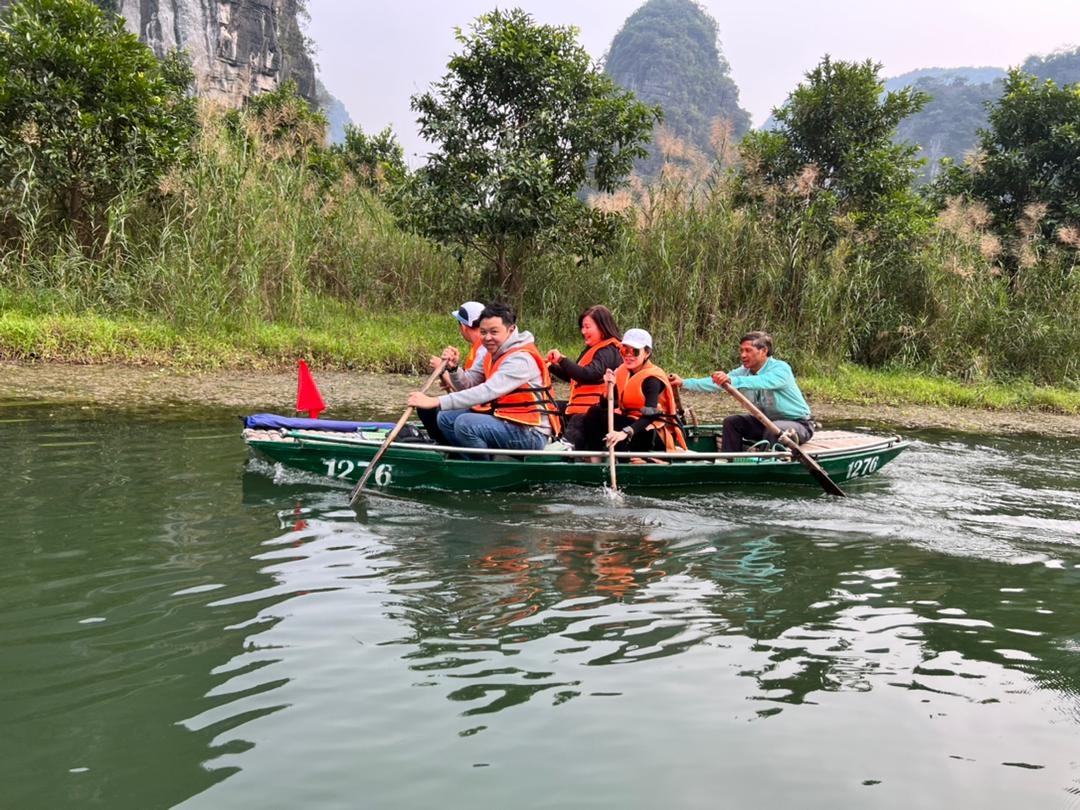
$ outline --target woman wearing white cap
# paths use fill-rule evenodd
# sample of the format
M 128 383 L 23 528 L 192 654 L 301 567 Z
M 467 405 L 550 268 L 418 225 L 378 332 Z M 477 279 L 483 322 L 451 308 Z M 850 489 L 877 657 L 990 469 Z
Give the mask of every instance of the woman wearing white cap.
M 590 408 L 585 417 L 586 449 L 599 450 L 609 447 L 631 451 L 672 451 L 687 448 L 678 418 L 674 394 L 666 372 L 652 362 L 652 337 L 645 329 L 634 328 L 627 331 L 621 339 L 620 350 L 623 362 L 619 369 L 605 372 L 605 381 L 614 383 L 616 402 L 613 431 L 607 431 L 607 401 Z

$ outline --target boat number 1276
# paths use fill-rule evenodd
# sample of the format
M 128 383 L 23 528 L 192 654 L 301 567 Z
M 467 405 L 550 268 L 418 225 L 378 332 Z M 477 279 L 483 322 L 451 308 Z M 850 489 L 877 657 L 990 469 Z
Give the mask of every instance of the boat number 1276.
M 326 475 L 331 478 L 348 479 L 357 469 L 361 469 L 367 466 L 367 462 L 356 463 L 348 459 L 332 459 L 322 459 L 326 467 Z M 391 480 L 391 465 L 381 464 L 376 468 L 373 476 L 376 484 L 380 486 L 387 486 Z
M 849 463 L 847 468 L 846 479 L 851 479 L 871 474 L 879 467 L 879 458 L 877 455 L 855 460 Z

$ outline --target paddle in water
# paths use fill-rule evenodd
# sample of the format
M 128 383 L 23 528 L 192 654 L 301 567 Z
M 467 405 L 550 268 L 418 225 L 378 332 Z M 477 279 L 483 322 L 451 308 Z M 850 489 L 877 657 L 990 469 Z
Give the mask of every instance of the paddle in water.
M 353 506 L 356 502 L 368 479 L 385 453 L 389 446 L 397 436 L 412 414 L 413 407 L 409 406 L 387 436 L 383 443 L 373 456 L 359 481 L 350 493 L 349 505 Z M 442 360 L 420 390 L 422 394 L 426 393 L 429 388 L 440 377 L 446 366 L 446 361 Z
M 607 384 L 607 425 L 609 434 L 614 432 L 614 383 L 609 381 Z M 616 474 L 615 445 L 611 443 L 608 447 L 608 461 L 610 484 L 611 493 L 618 493 Z
M 777 434 L 780 442 L 791 451 L 793 457 L 805 466 L 827 493 L 842 497 L 846 494 L 830 477 L 817 461 L 804 452 L 794 440 L 782 433 L 779 429 L 761 410 L 736 388 L 729 383 L 722 383 L 721 387 L 738 401 L 757 419 L 769 430 Z

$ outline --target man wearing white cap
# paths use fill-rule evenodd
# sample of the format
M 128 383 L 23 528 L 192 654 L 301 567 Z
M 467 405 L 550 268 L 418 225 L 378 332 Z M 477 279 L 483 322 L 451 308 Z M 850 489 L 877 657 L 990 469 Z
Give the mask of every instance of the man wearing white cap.
M 479 332 L 487 353 L 481 369 L 466 369 L 460 366 L 458 349 L 451 346 L 444 349 L 442 359 L 448 362 L 452 378 L 452 391 L 439 397 L 432 397 L 418 391 L 409 394 L 408 405 L 418 408 L 438 408 L 437 425 L 449 444 L 467 448 L 541 449 L 560 431 L 561 423 L 545 359 L 538 351 L 531 333 L 517 329 L 515 312 L 509 306 L 493 303 L 484 308 L 479 317 Z M 487 460 L 486 454 L 468 454 L 469 459 Z
M 483 360 L 486 351 L 480 338 L 479 322 L 480 316 L 484 309 L 484 304 L 474 301 L 467 301 L 451 314 L 458 323 L 460 334 L 469 343 L 470 348 L 465 358 L 461 363 L 461 367 L 465 369 L 482 368 Z M 451 386 L 451 382 L 448 374 L 443 374 L 444 390 L 454 390 Z M 432 369 L 436 368 L 441 361 L 442 357 L 432 357 L 429 362 Z
M 450 313 L 457 322 L 460 333 L 471 347 L 460 365 L 466 370 L 483 370 L 484 357 L 488 354 L 480 338 L 479 321 L 485 305 L 476 301 L 466 301 L 456 310 Z M 438 410 L 433 408 L 417 408 L 417 414 L 429 435 L 437 444 L 447 444 L 447 438 L 438 427 L 437 422 Z M 452 377 L 448 371 L 444 371 L 440 380 L 443 390 L 447 392 L 455 390 Z M 433 371 L 442 361 L 442 357 L 433 357 L 428 362 Z M 444 347 L 444 355 L 448 347 Z

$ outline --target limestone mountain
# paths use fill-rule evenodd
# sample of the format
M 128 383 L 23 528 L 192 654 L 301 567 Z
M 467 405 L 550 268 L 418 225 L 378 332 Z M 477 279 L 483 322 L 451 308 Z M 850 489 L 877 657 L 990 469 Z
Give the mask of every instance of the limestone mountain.
M 285 80 L 294 80 L 301 95 L 311 101 L 316 101 L 315 71 L 298 19 L 304 8 L 304 0 L 112 0 L 98 4 L 118 13 L 125 19 L 127 28 L 134 33 L 159 56 L 173 49 L 181 49 L 189 54 L 196 77 L 196 93 L 217 100 L 229 106 L 237 106 L 253 94 L 277 88 Z
M 911 142 L 919 146 L 918 156 L 926 161 L 920 173 L 919 182 L 933 180 L 940 171 L 941 159 L 948 158 L 960 163 L 976 147 L 978 130 L 986 126 L 988 105 L 1000 97 L 1006 70 L 994 67 L 964 67 L 960 68 L 926 68 L 885 80 L 885 91 L 895 91 L 910 85 L 931 97 L 923 109 L 903 120 L 898 127 L 895 140 Z
M 316 101 L 315 67 L 298 20 L 306 13 L 305 0 L 92 0 L 101 9 L 123 16 L 128 30 L 134 33 L 160 57 L 172 50 L 179 49 L 188 52 L 196 78 L 196 93 L 232 107 L 239 106 L 246 98 L 263 91 L 275 89 L 286 80 L 294 80 L 301 95 L 310 101 Z M 0 0 L 0 10 L 13 5 L 15 0 Z
M 641 101 L 662 106 L 664 117 L 663 126 L 675 136 L 710 158 L 717 154 L 718 133 L 729 143 L 736 143 L 750 127 L 750 114 L 739 106 L 739 90 L 731 76 L 729 66 L 720 49 L 717 21 L 692 0 L 648 0 L 628 18 L 613 40 L 605 59 L 604 71 L 621 86 L 634 92 Z M 654 174 L 661 164 L 655 142 L 652 157 L 638 168 L 644 174 Z
M 920 148 L 920 157 L 927 159 L 920 180 L 932 180 L 940 171 L 940 161 L 947 157 L 960 164 L 977 147 L 979 130 L 987 126 L 989 106 L 1001 97 L 1006 70 L 998 67 L 962 67 L 958 68 L 925 68 L 885 80 L 885 90 L 896 90 L 909 85 L 930 94 L 931 99 L 921 111 L 904 120 L 898 128 L 897 140 L 915 142 Z M 1032 55 L 1021 66 L 1022 70 L 1042 80 L 1053 80 L 1058 86 L 1080 83 L 1080 48 L 1060 51 L 1044 56 Z

